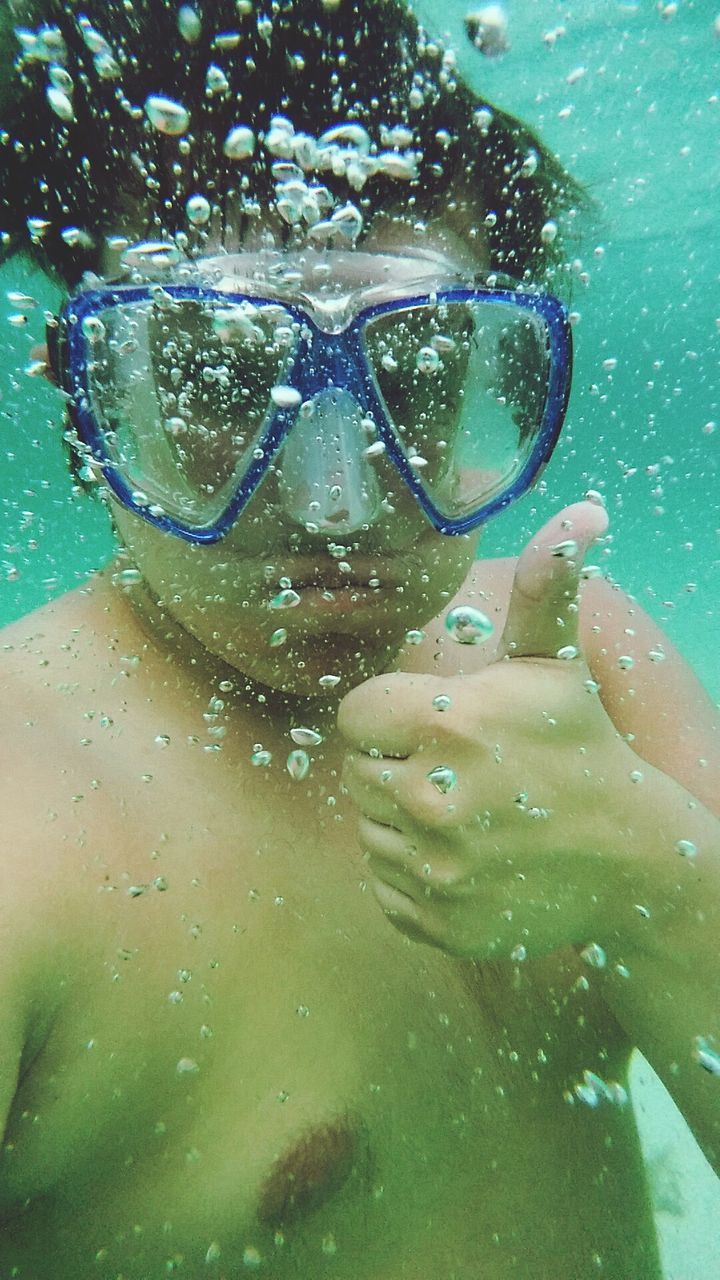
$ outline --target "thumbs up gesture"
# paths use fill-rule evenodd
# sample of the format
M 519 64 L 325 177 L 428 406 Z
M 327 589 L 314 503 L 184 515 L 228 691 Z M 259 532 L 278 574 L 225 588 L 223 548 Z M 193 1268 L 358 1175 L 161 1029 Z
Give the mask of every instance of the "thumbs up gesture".
M 613 795 L 638 760 L 604 711 L 580 649 L 578 592 L 583 559 L 591 544 L 606 531 L 607 517 L 601 507 L 583 501 L 559 513 L 533 538 L 517 561 L 506 624 L 495 661 L 477 674 L 448 677 L 400 672 L 374 678 L 349 693 L 340 706 L 338 725 L 348 745 L 342 780 L 358 811 L 358 835 L 375 896 L 391 922 L 403 933 L 454 954 L 477 959 L 522 958 L 597 939 L 612 929 L 614 887 L 622 881 L 617 835 L 612 823 Z

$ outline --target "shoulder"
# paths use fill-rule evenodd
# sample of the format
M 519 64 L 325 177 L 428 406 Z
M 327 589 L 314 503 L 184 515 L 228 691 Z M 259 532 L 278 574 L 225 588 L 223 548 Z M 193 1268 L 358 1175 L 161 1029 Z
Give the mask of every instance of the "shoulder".
M 90 709 L 87 700 L 73 695 L 79 692 L 77 665 L 73 655 L 72 604 L 59 601 L 0 630 L 0 802 L 3 818 L 0 839 L 0 1016 L 4 1030 L 0 1045 L 0 1134 L 3 1127 L 8 1088 L 41 1045 L 61 1002 L 65 983 L 76 961 L 84 925 L 79 920 L 78 870 L 86 856 L 76 763 L 83 758 L 88 782 L 88 763 L 81 754 L 83 712 Z M 67 708 L 75 703 L 71 718 Z
M 696 674 L 661 628 L 630 595 L 604 579 L 586 581 L 583 587 L 580 628 L 582 647 L 605 708 L 618 729 L 642 758 L 676 779 L 711 810 L 717 812 L 720 789 L 720 713 Z

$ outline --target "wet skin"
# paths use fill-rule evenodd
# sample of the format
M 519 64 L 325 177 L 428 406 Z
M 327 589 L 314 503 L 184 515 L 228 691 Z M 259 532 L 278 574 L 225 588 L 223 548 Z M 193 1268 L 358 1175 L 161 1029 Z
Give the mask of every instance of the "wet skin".
M 29 1006 L 26 1056 L 7 1122 L 0 1176 L 3 1221 L 0 1274 L 31 1278 L 239 1275 L 255 1268 L 275 1278 L 335 1275 L 351 1280 L 530 1277 L 660 1276 L 632 1109 L 571 1106 L 563 1096 L 587 1071 L 623 1082 L 631 1047 L 570 951 L 523 964 L 475 964 L 402 937 L 374 902 L 354 831 L 356 815 L 338 787 L 344 745 L 330 729 L 305 782 L 292 781 L 285 769 L 288 718 L 251 699 L 226 696 L 224 750 L 213 753 L 204 714 L 218 683 L 132 609 L 127 595 L 104 577 L 5 631 L 6 746 L 12 757 L 13 795 L 5 800 L 9 883 L 14 909 L 5 929 L 23 936 L 6 1022 Z M 450 675 L 479 669 L 491 650 L 453 645 L 439 622 L 426 625 L 427 642 L 402 653 L 400 667 Z M 457 598 L 479 602 L 501 628 L 513 563 L 479 563 Z M 598 606 L 586 598 L 582 626 L 592 668 L 603 648 L 628 642 L 621 625 L 603 614 L 597 639 Z M 258 741 L 274 753 L 270 768 L 253 768 L 249 756 Z
M 378 672 L 395 669 L 444 675 L 473 674 L 493 659 L 493 646 L 461 647 L 448 640 L 442 619 L 453 602 L 478 604 L 501 633 L 513 577 L 513 561 L 474 562 L 478 540 L 436 535 L 390 476 L 393 520 L 346 541 L 354 578 L 344 589 L 327 540 L 309 539 L 272 510 L 273 481 L 222 544 L 191 548 L 118 510 L 117 526 L 149 589 L 122 590 L 107 574 L 4 632 L 7 857 L 3 872 L 5 963 L 0 985 L 7 1032 L 0 1064 L 12 1085 L 0 1098 L 7 1120 L 0 1170 L 0 1276 L 143 1280 L 173 1273 L 234 1278 L 254 1269 L 273 1278 L 337 1276 L 340 1280 L 503 1280 L 507 1276 L 657 1280 L 661 1272 L 631 1107 L 588 1108 L 566 1099 L 587 1069 L 622 1084 L 632 1048 L 573 950 L 516 965 L 465 960 L 404 936 L 378 906 L 356 832 L 357 813 L 340 786 L 345 747 L 334 725 L 340 696 Z M 586 586 L 581 614 L 583 648 L 611 716 L 629 732 L 622 680 L 608 655 L 628 652 L 628 612 L 608 605 L 609 588 Z M 325 734 L 305 781 L 293 781 L 285 767 L 291 725 L 309 723 Z M 284 617 L 267 609 L 283 575 L 304 584 L 303 603 Z M 336 693 L 317 694 L 323 673 L 343 677 Z M 288 643 L 275 650 L 268 640 L 278 625 L 288 626 Z M 258 744 L 273 755 L 267 769 L 250 763 Z M 403 648 L 404 633 L 421 625 L 424 643 Z M 637 649 L 653 642 L 639 627 Z

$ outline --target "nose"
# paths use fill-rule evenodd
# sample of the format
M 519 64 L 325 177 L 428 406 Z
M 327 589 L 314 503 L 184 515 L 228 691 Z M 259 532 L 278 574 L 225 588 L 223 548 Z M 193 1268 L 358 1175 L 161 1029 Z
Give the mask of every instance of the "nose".
M 364 415 L 359 403 L 350 391 L 341 387 L 330 387 L 319 392 L 303 406 L 281 452 L 276 468 L 279 501 L 285 514 L 304 527 L 313 531 L 347 535 L 377 521 L 381 509 L 381 494 L 373 465 L 365 452 L 369 442 L 362 424 Z

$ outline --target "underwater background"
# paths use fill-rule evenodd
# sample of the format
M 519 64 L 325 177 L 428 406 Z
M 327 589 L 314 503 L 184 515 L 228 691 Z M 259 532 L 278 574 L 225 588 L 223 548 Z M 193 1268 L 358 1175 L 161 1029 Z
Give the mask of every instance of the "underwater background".
M 506 0 L 508 49 L 492 58 L 471 45 L 464 32 L 465 15 L 484 6 L 461 0 L 415 0 L 414 9 L 433 34 L 449 33 L 462 72 L 481 95 L 532 123 L 594 198 L 595 211 L 573 252 L 571 308 L 578 312 L 574 387 L 565 432 L 539 488 L 487 527 L 482 555 L 514 555 L 551 513 L 591 488 L 603 492 L 611 518 L 611 539 L 596 561 L 656 619 L 691 663 L 715 701 L 720 694 L 720 0 L 638 0 L 637 4 L 615 0 Z M 57 392 L 24 374 L 32 344 L 43 340 L 42 312 L 57 303 L 56 290 L 28 265 L 14 261 L 0 271 L 0 321 L 4 341 L 0 385 L 0 624 L 17 618 L 85 580 L 110 557 L 113 545 L 103 505 L 74 492 L 62 450 L 62 424 Z M 656 1215 L 668 1280 L 707 1280 L 720 1275 L 720 1186 L 648 1065 L 638 1054 L 633 1076 L 633 1097 L 653 1186 Z M 7 289 L 31 293 L 40 304 L 25 327 L 14 327 Z

